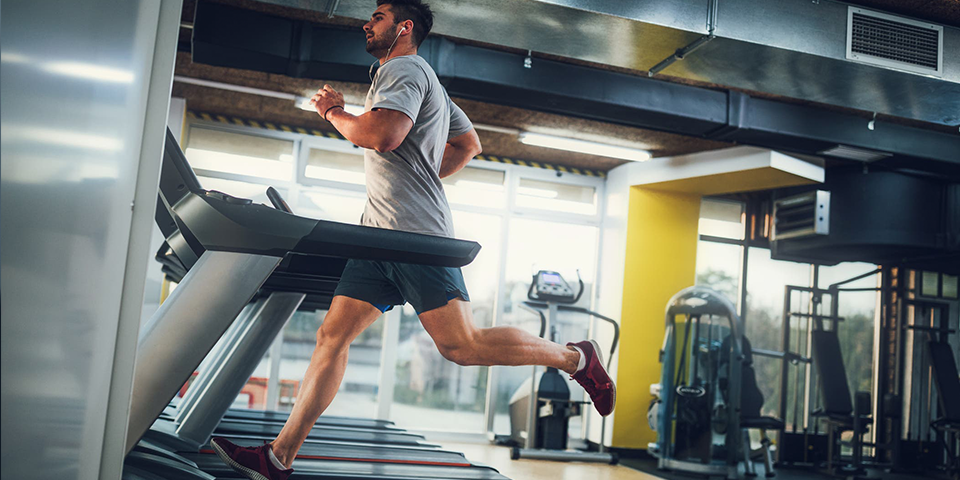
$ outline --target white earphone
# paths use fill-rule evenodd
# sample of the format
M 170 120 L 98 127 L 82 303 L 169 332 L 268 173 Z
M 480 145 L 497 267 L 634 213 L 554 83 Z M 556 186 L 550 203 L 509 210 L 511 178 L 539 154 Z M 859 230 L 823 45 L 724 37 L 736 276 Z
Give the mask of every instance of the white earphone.
M 388 49 L 386 57 L 389 57 L 389 55 L 399 38 L 406 29 L 406 27 L 401 27 L 397 35 L 391 45 Z M 373 79 L 373 69 L 376 64 L 379 60 L 375 60 L 371 65 L 368 71 L 368 76 L 372 83 Z

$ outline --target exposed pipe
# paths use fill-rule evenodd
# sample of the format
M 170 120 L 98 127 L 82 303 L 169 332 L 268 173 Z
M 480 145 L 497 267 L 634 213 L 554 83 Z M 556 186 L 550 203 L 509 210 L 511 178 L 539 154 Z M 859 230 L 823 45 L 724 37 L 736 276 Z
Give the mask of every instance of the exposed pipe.
M 334 0 L 328 5 L 330 5 L 327 12 L 327 18 L 333 18 L 338 7 L 340 3 L 340 0 Z
M 660 62 L 653 67 L 648 72 L 648 77 L 654 76 L 674 63 L 678 60 L 682 60 L 686 56 L 695 51 L 711 40 L 716 37 L 712 34 L 703 36 L 686 46 L 676 50 L 674 54 Z
M 717 23 L 718 7 L 718 0 L 711 0 L 708 4 L 706 27 L 707 29 L 707 35 L 702 36 L 688 45 L 676 50 L 674 54 L 664 59 L 649 70 L 647 76 L 651 77 L 657 74 L 679 60 L 692 53 L 710 41 L 715 38 L 715 31 Z

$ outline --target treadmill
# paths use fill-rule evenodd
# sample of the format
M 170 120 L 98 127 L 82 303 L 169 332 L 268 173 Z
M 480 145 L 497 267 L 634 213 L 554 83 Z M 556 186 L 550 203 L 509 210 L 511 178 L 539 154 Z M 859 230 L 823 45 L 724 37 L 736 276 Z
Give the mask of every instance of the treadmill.
M 284 322 L 251 322 L 238 332 L 232 350 L 247 354 L 270 344 L 286 320 L 306 298 L 319 305 L 328 305 L 346 258 L 392 260 L 446 266 L 462 266 L 473 260 L 480 246 L 472 242 L 309 219 L 218 192 L 203 190 L 168 130 L 161 177 L 158 210 L 168 211 L 170 224 L 161 225 L 171 250 L 187 271 L 181 283 L 145 327 L 138 350 L 127 445 L 127 464 L 131 478 L 146 478 L 152 472 L 165 478 L 212 478 L 195 468 L 203 465 L 219 476 L 234 476 L 217 458 L 203 451 L 181 449 L 182 455 L 166 448 L 163 442 L 179 441 L 192 446 L 205 444 L 191 437 L 222 417 L 229 405 L 223 407 L 224 387 L 237 379 L 214 377 L 205 389 L 220 395 L 205 395 L 184 416 L 185 423 L 157 422 L 149 435 L 144 436 L 178 390 L 248 302 L 257 294 L 267 296 L 263 309 L 274 312 L 265 317 Z M 325 427 L 350 437 L 349 443 L 332 439 L 343 447 L 366 451 L 363 461 L 344 461 L 333 455 L 305 455 L 294 462 L 298 479 L 316 475 L 325 478 L 459 478 L 504 479 L 497 471 L 456 459 L 452 461 L 416 460 L 414 455 L 430 449 L 418 441 L 399 444 L 407 447 L 374 447 L 355 440 L 364 429 Z M 402 449 L 411 459 L 396 459 L 384 454 Z M 321 453 L 334 450 L 329 443 L 318 443 Z

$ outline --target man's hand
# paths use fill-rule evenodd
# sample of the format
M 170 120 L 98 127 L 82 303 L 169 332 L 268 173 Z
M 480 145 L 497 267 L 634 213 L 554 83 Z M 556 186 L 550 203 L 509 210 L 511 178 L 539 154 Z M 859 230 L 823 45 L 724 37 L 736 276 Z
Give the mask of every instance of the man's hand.
M 314 94 L 310 100 L 310 104 L 314 106 L 319 115 L 321 115 L 326 120 L 326 113 L 331 109 L 335 107 L 343 108 L 345 104 L 344 102 L 343 95 L 336 91 L 329 85 L 324 85 L 322 89 L 318 90 L 316 94 Z
M 444 178 L 455 173 L 463 168 L 474 157 L 482 152 L 482 148 L 476 130 L 472 129 L 471 130 L 448 140 L 443 153 L 441 164 L 439 171 L 439 177 Z
M 360 147 L 372 149 L 382 153 L 391 151 L 399 146 L 409 132 L 413 125 L 413 121 L 405 114 L 399 111 L 386 109 L 376 109 L 357 116 L 352 115 L 343 109 L 344 103 L 343 96 L 328 85 L 324 87 L 311 97 L 310 102 L 315 108 L 318 113 L 349 141 Z

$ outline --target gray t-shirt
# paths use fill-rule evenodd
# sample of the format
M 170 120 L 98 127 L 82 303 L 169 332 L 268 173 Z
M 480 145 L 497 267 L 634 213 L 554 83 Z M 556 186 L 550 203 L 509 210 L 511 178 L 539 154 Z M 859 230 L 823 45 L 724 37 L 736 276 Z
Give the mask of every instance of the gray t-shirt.
M 364 149 L 367 201 L 360 224 L 369 226 L 450 237 L 454 236 L 451 214 L 439 175 L 442 157 L 447 140 L 470 131 L 473 127 L 466 115 L 451 100 L 432 69 L 421 56 L 407 55 L 390 59 L 379 68 L 366 97 L 365 110 L 381 108 L 399 111 L 408 116 L 414 123 L 409 133 L 398 147 L 391 152 L 381 153 L 371 149 Z

